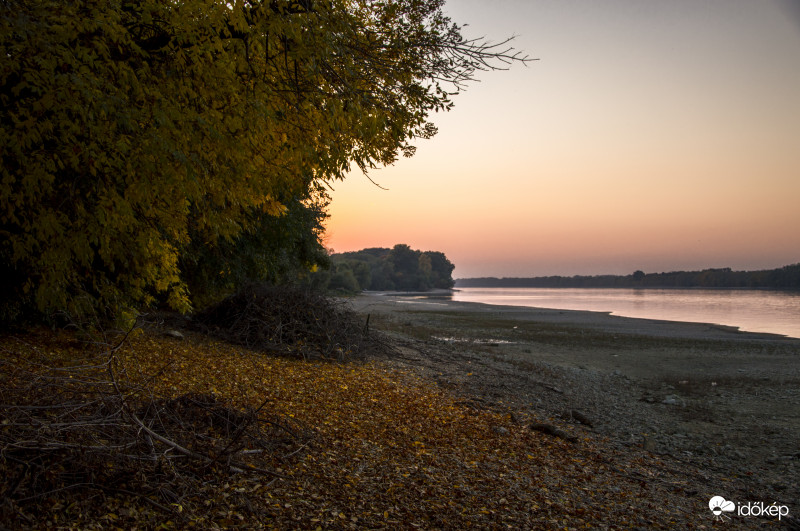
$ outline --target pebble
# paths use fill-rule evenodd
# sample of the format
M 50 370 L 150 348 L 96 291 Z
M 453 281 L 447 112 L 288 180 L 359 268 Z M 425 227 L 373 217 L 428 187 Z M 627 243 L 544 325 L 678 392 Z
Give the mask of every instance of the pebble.
M 643 446 L 644 450 L 651 452 L 654 452 L 656 448 L 656 444 L 655 440 L 649 437 L 645 437 L 643 442 Z
M 669 395 L 660 403 L 664 404 L 669 405 L 685 405 L 682 399 L 676 395 Z

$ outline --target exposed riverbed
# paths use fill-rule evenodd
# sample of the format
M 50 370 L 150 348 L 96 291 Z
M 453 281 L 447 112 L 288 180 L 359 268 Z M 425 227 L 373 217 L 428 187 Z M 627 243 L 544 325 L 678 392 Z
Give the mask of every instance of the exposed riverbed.
M 409 368 L 472 401 L 479 407 L 508 408 L 581 433 L 592 433 L 635 451 L 644 451 L 707 471 L 706 477 L 697 477 L 696 496 L 707 501 L 711 495 L 737 496 L 741 499 L 788 504 L 794 515 L 800 512 L 800 405 L 800 341 L 767 334 L 745 333 L 717 325 L 623 318 L 595 312 L 552 310 L 411 298 L 387 294 L 358 296 L 352 303 L 359 312 L 370 315 L 370 325 L 388 332 L 398 344 L 399 355 L 389 363 Z

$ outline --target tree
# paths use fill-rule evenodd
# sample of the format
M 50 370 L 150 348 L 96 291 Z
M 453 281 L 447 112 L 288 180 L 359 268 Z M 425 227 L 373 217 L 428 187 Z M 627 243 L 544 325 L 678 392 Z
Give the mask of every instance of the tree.
M 452 107 L 451 97 L 479 72 L 527 59 L 506 46 L 466 39 L 441 10 L 442 0 L 287 0 L 255 1 L 187 0 L 37 1 L 7 0 L 0 4 L 0 158 L 0 273 L 6 281 L 2 314 L 11 318 L 24 308 L 110 313 L 162 302 L 185 312 L 209 289 L 219 287 L 206 255 L 224 256 L 229 249 L 254 257 L 263 252 L 271 253 L 264 274 L 273 275 L 275 246 L 254 234 L 281 216 L 305 215 L 298 202 L 307 201 L 318 184 L 344 178 L 353 164 L 365 170 L 394 162 L 400 154 L 413 155 L 415 139 L 432 137 L 436 130 L 429 115 Z M 294 230 L 309 230 L 302 222 Z
M 361 290 L 361 288 L 353 271 L 348 264 L 338 264 L 335 268 L 332 274 L 328 286 L 328 290 L 337 291 L 348 293 L 353 293 Z
M 309 197 L 281 198 L 281 203 L 286 206 L 286 213 L 278 217 L 256 213 L 258 220 L 251 228 L 245 231 L 235 241 L 222 241 L 216 246 L 203 245 L 200 239 L 192 238 L 190 246 L 181 256 L 179 266 L 194 297 L 194 301 L 201 306 L 214 302 L 247 283 L 259 280 L 275 284 L 285 284 L 304 280 L 310 271 L 329 266 L 329 258 L 320 241 L 324 228 L 322 224 L 327 217 L 325 210 L 329 200 L 327 195 L 320 189 Z
M 427 290 L 432 287 L 433 279 L 432 280 L 433 272 L 430 257 L 425 253 L 420 253 L 418 259 L 418 266 L 417 271 L 418 279 L 417 283 L 418 289 Z
M 395 287 L 399 290 L 410 291 L 419 289 L 419 262 L 420 252 L 412 249 L 407 244 L 396 244 L 387 256 L 387 261 L 392 264 L 392 269 L 394 273 L 393 280 Z
M 330 257 L 335 270 L 340 265 L 345 265 L 352 270 L 357 279 L 360 289 L 379 290 L 387 290 L 422 291 L 434 288 L 448 289 L 453 287 L 452 273 L 454 266 L 442 252 L 413 250 L 406 244 L 399 244 L 391 248 L 370 248 L 359 251 L 334 254 Z M 318 280 L 322 283 L 327 272 L 323 270 L 313 275 L 311 280 Z
M 395 290 L 397 287 L 394 282 L 395 274 L 392 263 L 385 259 L 380 261 L 372 271 L 371 274 L 371 283 L 369 289 L 376 290 Z
M 353 273 L 360 289 L 368 289 L 372 282 L 372 272 L 370 266 L 365 262 L 360 261 L 352 264 Z
M 429 258 L 431 266 L 431 277 L 432 287 L 442 289 L 451 289 L 454 285 L 454 281 L 452 277 L 452 273 L 455 268 L 454 264 L 449 261 L 444 253 L 435 251 L 427 251 L 422 253 Z

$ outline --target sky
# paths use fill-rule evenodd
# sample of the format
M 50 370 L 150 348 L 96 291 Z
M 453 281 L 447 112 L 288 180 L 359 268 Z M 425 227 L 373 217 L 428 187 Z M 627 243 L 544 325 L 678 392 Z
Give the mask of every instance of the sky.
M 368 174 L 383 190 L 357 170 L 333 187 L 325 245 L 339 252 L 406 243 L 415 249 L 443 251 L 456 266 L 453 277 L 621 274 L 728 267 L 738 270 L 767 269 L 800 262 L 800 0 L 502 0 L 447 0 L 445 11 L 468 37 L 485 37 L 493 43 L 515 35 L 513 46 L 539 60 L 504 71 L 479 73 L 479 81 L 454 98 L 454 110 L 431 117 L 440 131 L 433 139 L 417 141 L 417 155 Z

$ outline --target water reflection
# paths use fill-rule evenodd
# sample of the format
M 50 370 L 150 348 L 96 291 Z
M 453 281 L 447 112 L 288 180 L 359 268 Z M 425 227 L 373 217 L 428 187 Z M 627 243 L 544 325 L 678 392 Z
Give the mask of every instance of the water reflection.
M 800 292 L 754 290 L 650 289 L 510 288 L 460 288 L 451 294 L 436 294 L 426 298 L 505 305 L 526 306 L 545 308 L 610 312 L 615 315 L 630 317 L 693 322 L 704 322 L 736 327 L 746 331 L 774 333 L 800 338 Z

